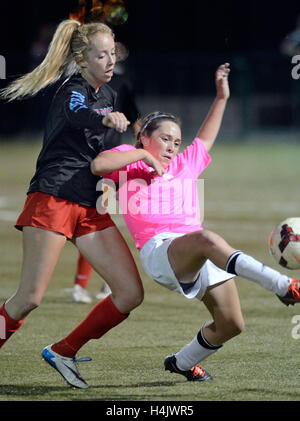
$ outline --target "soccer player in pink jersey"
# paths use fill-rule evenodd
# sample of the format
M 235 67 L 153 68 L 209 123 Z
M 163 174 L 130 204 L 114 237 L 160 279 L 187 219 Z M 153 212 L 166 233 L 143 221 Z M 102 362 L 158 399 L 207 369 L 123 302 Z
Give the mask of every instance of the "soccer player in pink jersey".
M 200 214 L 196 185 L 198 177 L 211 161 L 208 153 L 213 145 L 219 130 L 230 93 L 228 79 L 230 68 L 226 62 L 218 68 L 216 74 L 217 95 L 209 113 L 192 144 L 180 154 L 181 132 L 179 120 L 168 113 L 153 113 L 141 120 L 141 129 L 137 137 L 136 147 L 125 145 L 101 153 L 93 160 L 91 167 L 93 174 L 105 177 L 105 183 L 118 183 L 118 199 L 126 223 L 139 251 L 143 266 L 148 275 L 157 282 L 171 290 L 176 291 L 188 298 L 197 298 L 203 301 L 212 316 L 212 320 L 205 323 L 190 343 L 173 355 L 165 358 L 165 369 L 184 376 L 190 381 L 204 381 L 212 379 L 211 375 L 201 368 L 199 363 L 222 347 L 225 342 L 242 332 L 244 328 L 244 322 L 234 278 L 237 275 L 256 282 L 266 289 L 274 293 L 287 305 L 300 301 L 300 281 L 291 279 L 268 267 L 242 252 L 233 248 L 217 234 L 201 227 Z M 105 212 L 101 202 L 98 207 L 98 212 Z

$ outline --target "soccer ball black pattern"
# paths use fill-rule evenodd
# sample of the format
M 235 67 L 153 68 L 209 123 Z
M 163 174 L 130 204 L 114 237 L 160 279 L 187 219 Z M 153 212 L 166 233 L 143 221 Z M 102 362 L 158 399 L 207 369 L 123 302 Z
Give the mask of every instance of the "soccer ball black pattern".
M 300 217 L 291 217 L 283 221 L 274 228 L 270 235 L 269 242 L 269 249 L 271 254 L 277 263 L 286 268 L 294 270 L 300 269 Z

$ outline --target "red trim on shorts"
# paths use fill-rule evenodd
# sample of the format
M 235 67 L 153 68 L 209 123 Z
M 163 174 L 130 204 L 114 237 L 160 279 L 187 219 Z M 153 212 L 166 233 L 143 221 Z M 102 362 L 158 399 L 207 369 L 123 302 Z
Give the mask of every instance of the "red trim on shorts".
M 30 226 L 60 233 L 69 239 L 79 237 L 96 231 L 100 231 L 104 229 L 115 225 L 109 214 L 99 214 L 96 208 L 84 206 L 47 194 L 39 192 L 29 193 L 22 212 L 16 221 L 15 228 L 22 230 L 24 226 Z

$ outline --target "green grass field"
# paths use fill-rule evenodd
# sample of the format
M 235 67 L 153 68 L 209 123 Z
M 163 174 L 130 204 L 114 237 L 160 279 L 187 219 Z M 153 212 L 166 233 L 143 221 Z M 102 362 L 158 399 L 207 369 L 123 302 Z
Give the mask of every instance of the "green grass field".
M 80 372 L 91 387 L 85 391 L 70 389 L 58 374 L 43 361 L 40 354 L 43 347 L 65 336 L 88 312 L 96 302 L 90 305 L 72 303 L 69 292 L 64 290 L 72 287 L 77 257 L 76 249 L 69 243 L 65 247 L 41 306 L 30 315 L 20 331 L 11 338 L 0 352 L 0 401 L 6 401 L 179 401 L 300 401 L 299 340 L 292 338 L 292 317 L 300 314 L 300 305 L 284 307 L 275 296 L 250 281 L 236 279 L 246 324 L 246 330 L 239 336 L 227 343 L 222 350 L 205 361 L 202 365 L 214 376 L 214 381 L 206 384 L 190 383 L 180 376 L 164 371 L 163 362 L 166 355 L 175 352 L 192 339 L 209 315 L 205 307 L 197 300 L 188 300 L 157 285 L 146 276 L 141 267 L 136 251 L 120 216 L 114 218 L 130 245 L 144 281 L 145 301 L 129 318 L 98 341 L 91 341 L 80 351 L 80 356 L 92 356 L 93 362 L 80 365 Z M 299 216 L 300 201 L 299 180 L 300 145 L 293 144 L 257 144 L 216 145 L 212 152 L 213 162 L 204 174 L 205 182 L 205 226 L 221 234 L 233 246 L 249 253 L 271 266 L 280 269 L 268 254 L 268 236 L 274 225 L 289 216 Z M 22 234 L 13 228 L 14 218 L 22 209 L 28 184 L 33 174 L 39 143 L 3 142 L 0 146 L 0 304 L 14 293 L 19 281 L 22 253 Z M 93 272 L 89 287 L 90 294 L 95 296 L 101 285 L 99 277 Z M 300 276 L 300 272 L 293 272 L 292 276 Z

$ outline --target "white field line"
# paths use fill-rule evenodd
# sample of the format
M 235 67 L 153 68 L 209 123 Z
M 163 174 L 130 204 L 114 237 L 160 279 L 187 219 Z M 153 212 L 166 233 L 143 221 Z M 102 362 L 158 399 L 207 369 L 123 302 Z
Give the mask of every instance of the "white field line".
M 252 213 L 256 214 L 259 212 L 264 212 L 268 211 L 274 213 L 279 212 L 283 214 L 285 213 L 291 216 L 300 216 L 300 207 L 299 202 L 277 202 L 273 201 L 260 203 L 253 201 L 244 202 L 246 201 L 233 201 L 229 199 L 228 201 L 205 201 L 205 209 L 208 216 L 210 211 L 212 212 L 216 211 L 230 214 L 245 213 Z
M 14 200 L 10 200 L 9 198 L 4 196 L 0 196 L 0 221 L 11 222 L 15 222 L 19 214 L 20 213 L 14 210 L 9 210 L 3 208 L 10 208 L 12 204 L 11 202 L 14 202 Z
M 3 208 L 8 206 L 9 200 L 8 201 L 7 197 L 4 197 L 0 196 L 0 208 Z
M 0 221 L 13 222 L 15 222 L 17 219 L 19 214 L 17 212 L 11 211 L 4 211 L 0 210 Z

